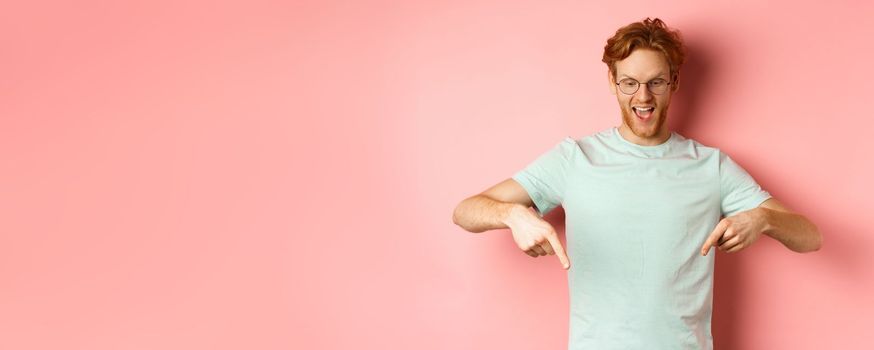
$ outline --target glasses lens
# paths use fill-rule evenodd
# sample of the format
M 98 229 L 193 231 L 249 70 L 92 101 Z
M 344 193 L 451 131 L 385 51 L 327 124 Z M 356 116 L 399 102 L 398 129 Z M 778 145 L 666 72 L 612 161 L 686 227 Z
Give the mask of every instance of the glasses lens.
M 649 90 L 653 93 L 656 94 L 661 94 L 665 92 L 668 85 L 666 80 L 661 79 L 657 79 L 648 83 Z
M 624 79 L 619 82 L 620 89 L 623 93 L 628 94 L 632 94 L 636 92 L 638 88 L 639 84 L 637 81 L 630 79 Z

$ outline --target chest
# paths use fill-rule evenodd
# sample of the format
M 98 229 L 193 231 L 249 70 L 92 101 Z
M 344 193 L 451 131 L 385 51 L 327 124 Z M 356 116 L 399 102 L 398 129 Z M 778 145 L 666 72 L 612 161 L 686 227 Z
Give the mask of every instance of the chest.
M 580 235 L 590 235 L 589 239 L 602 239 L 640 241 L 656 240 L 662 244 L 671 245 L 673 240 L 687 239 L 691 236 L 705 235 L 720 218 L 720 192 L 718 163 L 688 159 L 666 161 L 658 160 L 601 164 L 574 169 L 562 204 L 565 210 L 568 229 Z

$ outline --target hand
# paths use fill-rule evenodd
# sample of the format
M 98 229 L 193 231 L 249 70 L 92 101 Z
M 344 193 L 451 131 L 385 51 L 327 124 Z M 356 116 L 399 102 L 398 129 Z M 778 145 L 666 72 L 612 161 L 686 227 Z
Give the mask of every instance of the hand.
M 707 254 L 712 246 L 718 244 L 718 249 L 729 253 L 733 253 L 744 249 L 752 245 L 761 235 L 764 230 L 766 223 L 760 208 L 744 211 L 730 217 L 726 217 L 719 222 L 702 247 L 701 254 L 703 256 Z
M 514 240 L 519 248 L 532 257 L 536 257 L 544 255 L 557 255 L 564 268 L 569 270 L 570 264 L 568 258 L 553 227 L 530 209 L 519 205 L 510 210 L 505 222 L 511 230 Z

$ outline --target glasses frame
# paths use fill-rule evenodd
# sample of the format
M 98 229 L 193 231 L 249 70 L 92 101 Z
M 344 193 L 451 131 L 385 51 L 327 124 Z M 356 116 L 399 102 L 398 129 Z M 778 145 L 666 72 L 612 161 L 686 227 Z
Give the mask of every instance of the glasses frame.
M 658 78 L 652 79 L 644 83 L 642 83 L 632 78 L 625 78 L 614 84 L 618 86 L 619 91 L 627 95 L 633 95 L 639 90 L 641 85 L 645 84 L 651 93 L 655 95 L 660 95 L 667 91 L 667 90 L 663 92 L 659 93 L 654 92 L 652 88 L 649 85 L 650 82 L 657 80 L 661 80 L 667 82 L 665 83 L 666 89 L 670 86 L 671 82 L 662 78 Z M 623 80 L 632 80 L 637 83 L 637 87 L 632 93 L 627 93 L 619 86 Z

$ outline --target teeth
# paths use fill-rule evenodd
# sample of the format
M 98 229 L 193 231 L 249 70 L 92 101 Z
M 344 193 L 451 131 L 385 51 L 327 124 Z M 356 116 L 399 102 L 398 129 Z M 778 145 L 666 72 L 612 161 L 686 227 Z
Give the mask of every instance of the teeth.
M 637 107 L 632 107 L 635 109 L 639 111 L 650 111 L 654 109 L 654 107 L 641 108 Z

